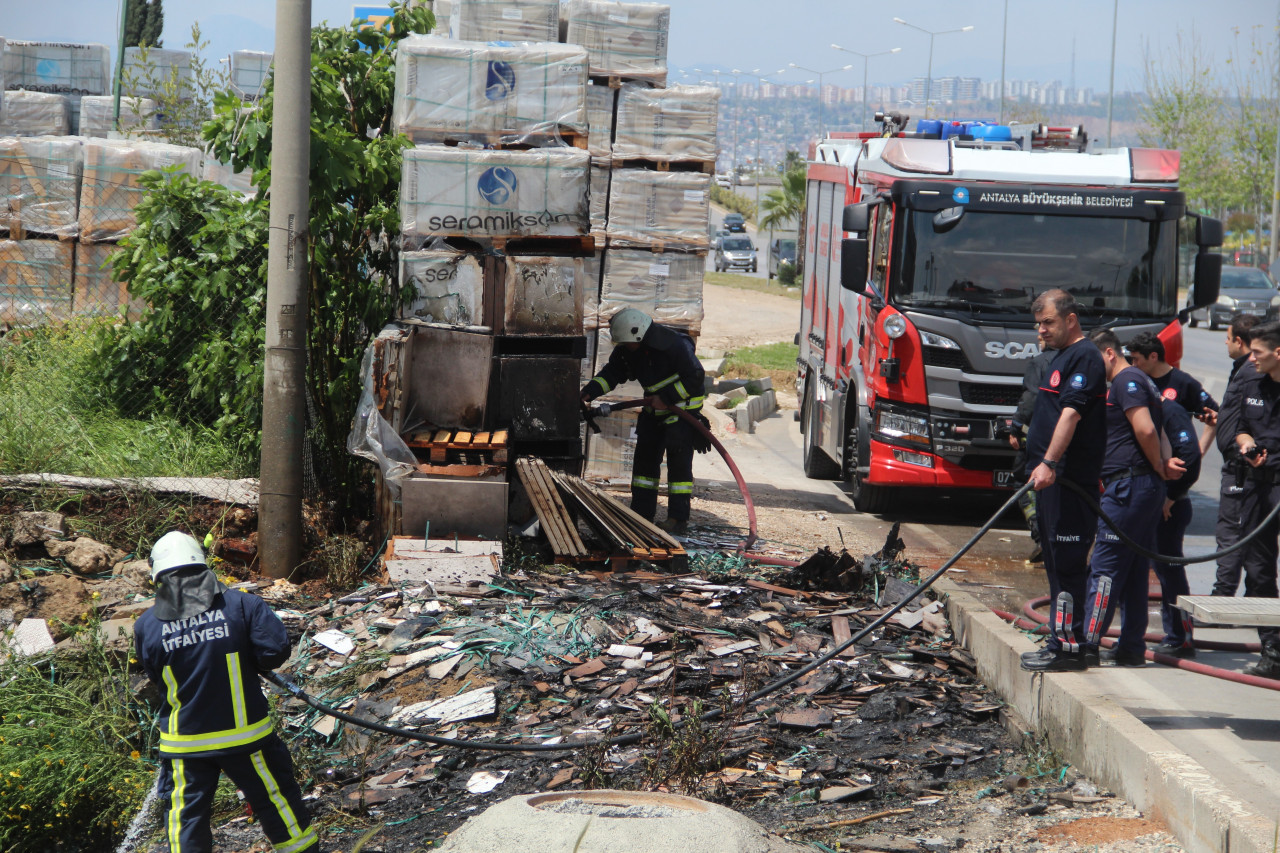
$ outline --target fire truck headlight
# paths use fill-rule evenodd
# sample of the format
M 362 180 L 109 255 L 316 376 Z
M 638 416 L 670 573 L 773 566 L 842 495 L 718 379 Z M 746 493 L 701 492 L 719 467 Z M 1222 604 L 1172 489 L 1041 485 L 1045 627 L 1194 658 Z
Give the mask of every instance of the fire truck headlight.
M 907 325 L 904 317 L 899 314 L 891 314 L 884 319 L 883 324 L 883 328 L 886 335 L 891 339 L 897 339 L 901 337 L 905 334 Z
M 922 345 L 951 350 L 961 350 L 959 344 L 950 338 L 927 331 L 921 330 L 920 332 Z
M 905 411 L 883 403 L 877 410 L 876 430 L 882 437 L 900 442 L 908 442 L 921 444 L 927 447 L 930 445 L 930 426 L 928 418 L 911 411 Z

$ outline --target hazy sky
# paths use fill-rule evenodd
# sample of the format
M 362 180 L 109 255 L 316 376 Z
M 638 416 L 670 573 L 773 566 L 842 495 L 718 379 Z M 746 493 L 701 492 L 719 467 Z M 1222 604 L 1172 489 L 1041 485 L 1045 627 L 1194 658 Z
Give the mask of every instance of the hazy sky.
M 792 62 L 827 71 L 853 62 L 855 70 L 827 75 L 825 82 L 849 86 L 862 84 L 862 59 L 830 49 L 832 41 L 865 53 L 902 47 L 901 53 L 871 60 L 870 78 L 873 83 L 898 83 L 925 74 L 930 37 L 892 21 L 894 15 L 934 31 L 973 25 L 973 32 L 937 36 L 933 60 L 933 76 L 957 75 L 999 79 L 1004 0 L 889 0 L 885 3 L 859 0 L 673 0 L 669 64 L 675 68 L 759 69 L 768 75 Z M 1009 0 L 1007 77 L 1070 82 L 1072 45 L 1075 40 L 1077 85 L 1107 89 L 1113 0 Z M 1180 34 L 1194 37 L 1221 62 L 1230 54 L 1235 39 L 1257 32 L 1270 41 L 1276 39 L 1277 0 L 1119 0 L 1116 89 L 1140 89 L 1144 41 L 1156 48 L 1169 48 Z M 182 47 L 196 18 L 210 41 L 209 56 L 224 56 L 234 49 L 272 50 L 275 4 L 269 0 L 165 0 L 165 47 Z M 6 10 L 0 21 L 0 37 L 116 44 L 118 2 L 114 0 L 45 0 L 39 3 L 2 0 Z M 337 23 L 350 19 L 353 3 L 340 0 L 312 0 L 313 20 Z M 814 75 L 791 70 L 778 79 L 799 82 Z

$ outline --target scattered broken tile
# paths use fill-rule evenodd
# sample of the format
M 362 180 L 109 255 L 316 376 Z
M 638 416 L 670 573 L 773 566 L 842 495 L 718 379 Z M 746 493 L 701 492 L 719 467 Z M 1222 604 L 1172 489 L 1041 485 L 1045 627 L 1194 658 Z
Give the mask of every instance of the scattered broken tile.
M 831 711 L 825 708 L 807 708 L 778 712 L 774 718 L 775 722 L 785 727 L 811 730 L 831 725 L 834 720 L 834 716 Z
M 401 723 L 415 724 L 428 719 L 437 719 L 443 724 L 493 715 L 496 710 L 496 702 L 493 685 L 485 687 L 441 699 L 432 700 L 416 703 L 400 710 L 391 718 Z
M 745 640 L 711 650 L 711 654 L 718 656 L 723 656 L 740 652 L 759 646 L 758 642 L 754 640 Z
M 473 773 L 466 784 L 466 788 L 469 792 L 474 794 L 487 793 L 493 790 L 505 781 L 511 771 L 507 770 L 500 771 L 478 771 Z
M 311 637 L 313 641 L 343 656 L 351 654 L 355 648 L 355 644 L 353 640 L 341 631 L 336 629 L 331 629 L 319 633 Z
M 628 658 L 637 658 L 645 652 L 643 646 L 637 646 L 614 644 L 607 649 L 606 654 L 612 656 Z
M 606 668 L 603 660 L 599 658 L 595 658 L 568 671 L 564 674 L 573 678 L 579 678 L 595 674 Z
M 428 677 L 434 680 L 439 680 L 445 678 L 464 656 L 462 655 L 455 655 L 432 665 L 427 668 L 427 673 Z
M 820 793 L 819 801 L 824 803 L 835 802 L 840 802 L 852 799 L 874 789 L 874 785 L 866 784 L 857 786 L 834 786 L 823 789 Z

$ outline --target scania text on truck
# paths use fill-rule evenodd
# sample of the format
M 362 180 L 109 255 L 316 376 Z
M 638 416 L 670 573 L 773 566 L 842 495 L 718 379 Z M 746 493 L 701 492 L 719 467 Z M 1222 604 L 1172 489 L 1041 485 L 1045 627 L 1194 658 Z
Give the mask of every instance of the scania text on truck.
M 1040 353 L 1031 303 L 1043 291 L 1061 287 L 1076 297 L 1085 331 L 1106 324 L 1125 342 L 1142 331 L 1156 331 L 1165 343 L 1168 361 L 1177 364 L 1183 351 L 1178 300 L 1179 240 L 1185 230 L 1198 246 L 1193 275 L 1195 304 L 1202 307 L 1217 300 L 1222 257 L 1210 250 L 1222 242 L 1221 222 L 1189 213 L 1178 186 L 1179 152 L 1140 148 L 1090 151 L 1083 128 L 1010 127 L 978 122 L 920 122 L 915 132 L 905 132 L 903 116 L 879 116 L 884 134 L 833 134 L 813 146 L 808 167 L 804 230 L 802 310 L 797 380 L 805 473 L 812 478 L 846 478 L 857 509 L 877 513 L 908 487 L 995 490 L 1013 487 L 1021 480 L 1005 430 L 1018 402 L 1027 361 Z M 1178 228 L 1189 215 L 1196 227 Z

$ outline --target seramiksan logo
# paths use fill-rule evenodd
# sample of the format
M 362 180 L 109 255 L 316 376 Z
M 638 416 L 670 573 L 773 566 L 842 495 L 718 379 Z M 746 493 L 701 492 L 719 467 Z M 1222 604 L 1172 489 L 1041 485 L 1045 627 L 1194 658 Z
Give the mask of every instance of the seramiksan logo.
M 486 99 L 492 101 L 503 100 L 507 98 L 514 92 L 515 84 L 515 71 L 509 63 L 501 61 L 490 61 L 487 68 L 485 95 Z
M 1040 354 L 1041 349 L 1037 343 L 1029 343 L 988 341 L 985 345 L 984 350 L 985 357 L 996 359 L 1008 359 L 1019 360 L 1033 358 Z
M 518 180 L 513 170 L 505 166 L 496 166 L 485 170 L 477 180 L 477 190 L 481 197 L 488 203 L 495 206 L 505 205 L 515 195 L 518 185 Z

